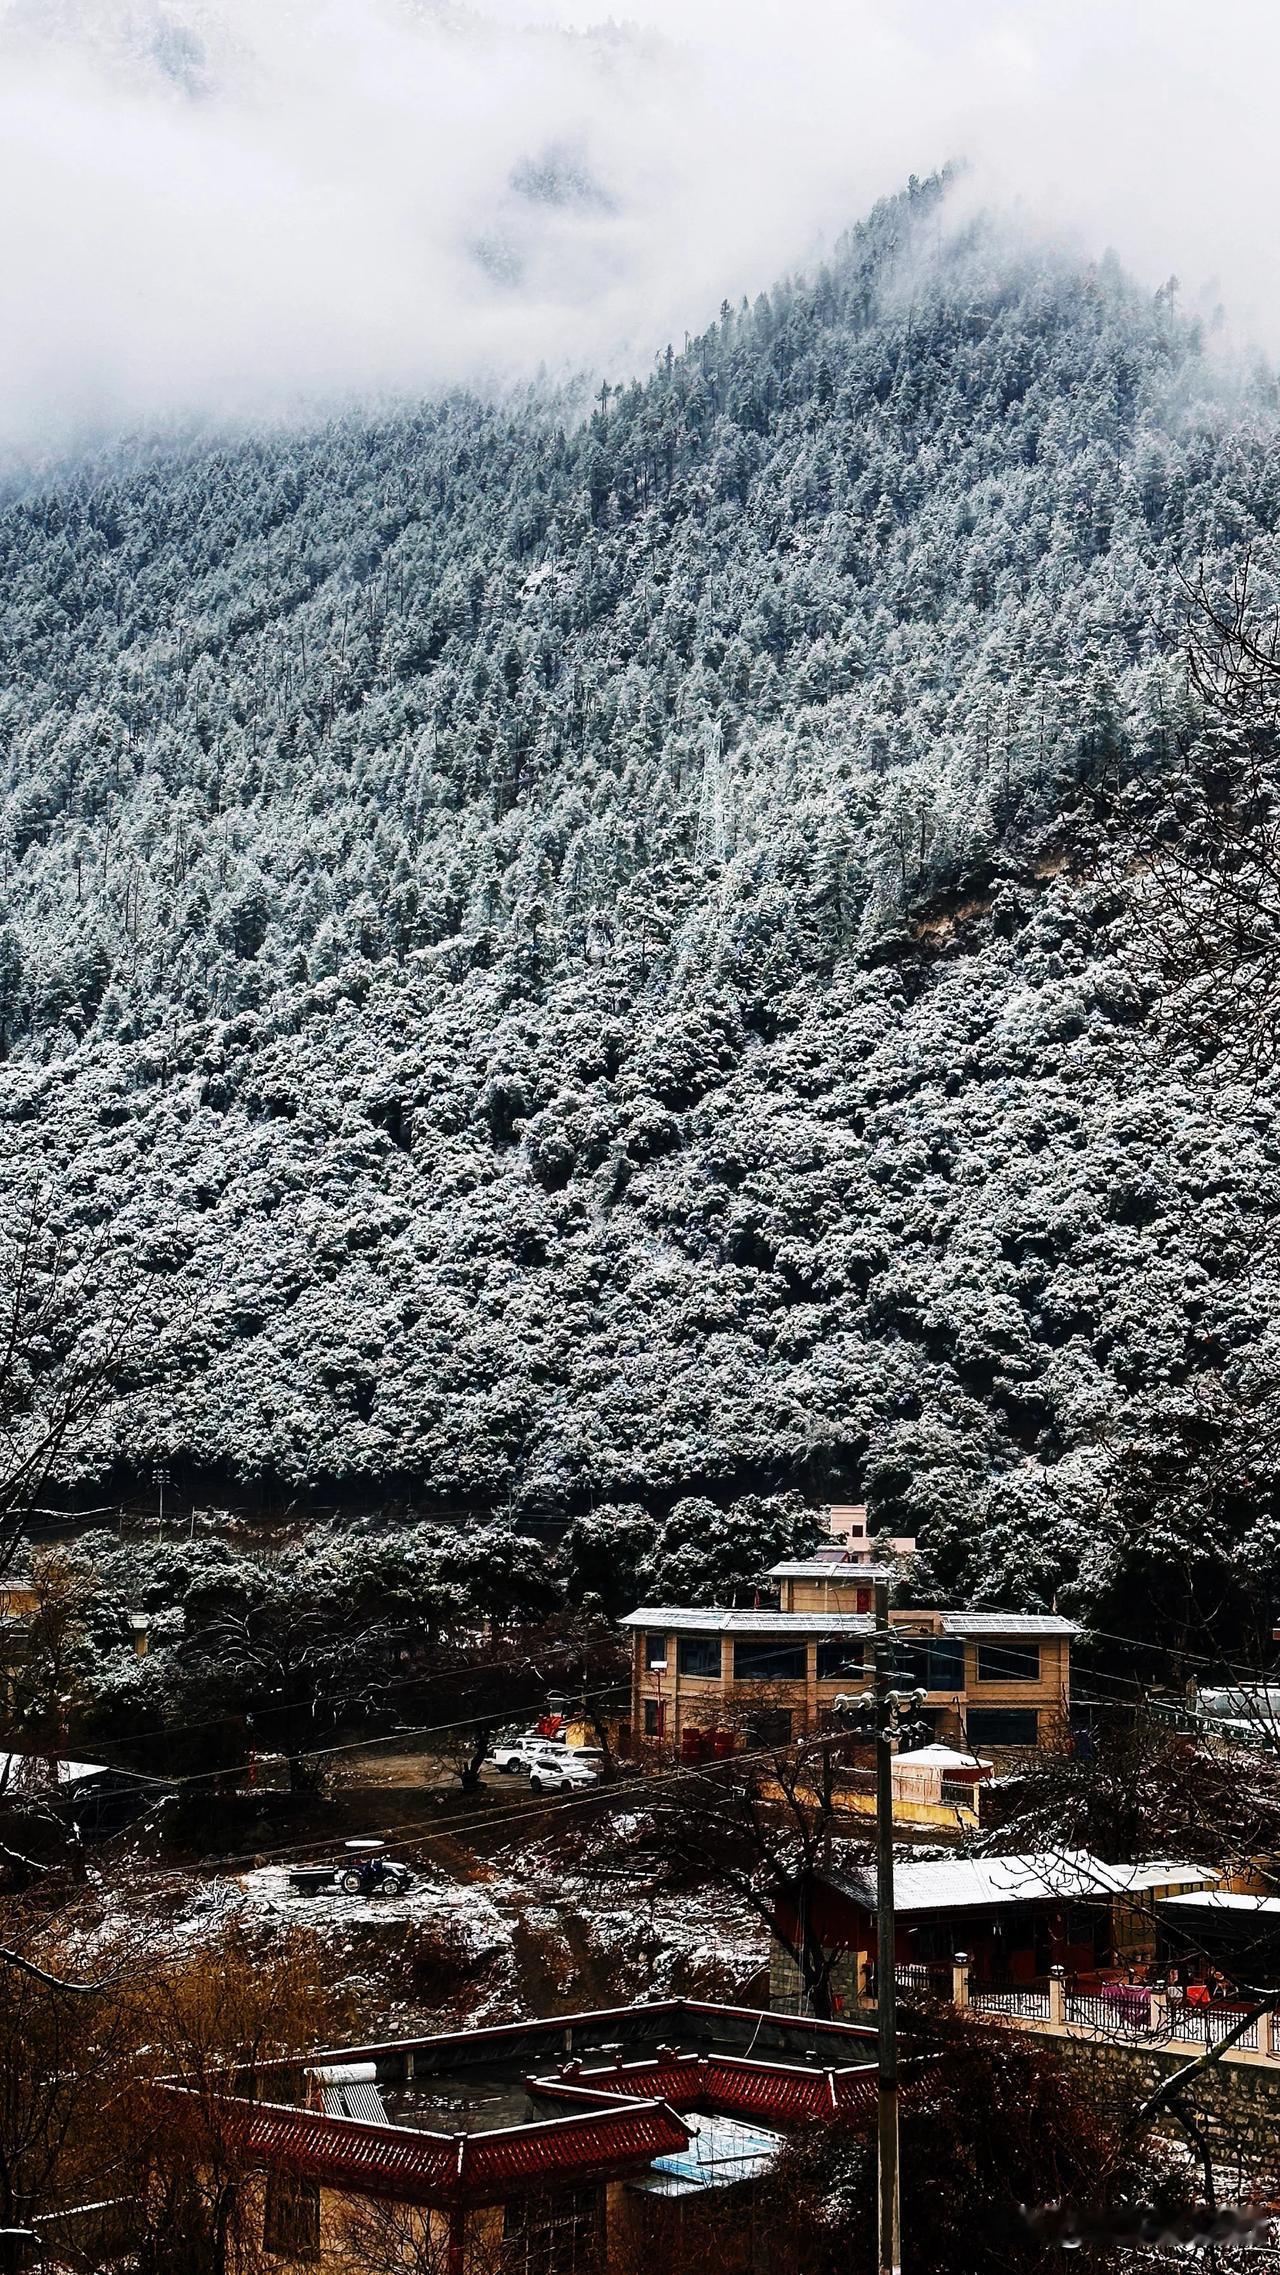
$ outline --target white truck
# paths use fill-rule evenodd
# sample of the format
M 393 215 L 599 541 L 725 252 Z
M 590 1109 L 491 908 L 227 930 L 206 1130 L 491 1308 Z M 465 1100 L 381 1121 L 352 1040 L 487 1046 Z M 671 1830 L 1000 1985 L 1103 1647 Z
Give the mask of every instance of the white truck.
M 567 1754 L 570 1750 L 559 1741 L 549 1739 L 534 1731 L 505 1736 L 494 1743 L 488 1758 L 497 1769 L 506 1774 L 527 1774 L 535 1758 L 544 1754 Z

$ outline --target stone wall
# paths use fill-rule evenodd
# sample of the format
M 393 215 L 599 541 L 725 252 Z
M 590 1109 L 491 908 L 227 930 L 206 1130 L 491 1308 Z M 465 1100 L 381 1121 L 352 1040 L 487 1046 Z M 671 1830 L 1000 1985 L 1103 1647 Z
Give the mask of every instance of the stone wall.
M 1212 2149 L 1220 2183 L 1234 2171 L 1242 2187 L 1261 2179 L 1273 2186 L 1280 2177 L 1280 2062 L 1273 2066 L 1224 2059 L 1202 2071 L 1189 2085 L 1183 2098 L 1191 2118 Z M 1110 2123 L 1119 2128 L 1162 2081 L 1194 2059 L 1194 2050 L 1159 2050 L 1055 2034 L 1052 2041 Z M 1159 2137 L 1186 2150 L 1187 2135 L 1171 2114 L 1161 2114 L 1154 2129 Z

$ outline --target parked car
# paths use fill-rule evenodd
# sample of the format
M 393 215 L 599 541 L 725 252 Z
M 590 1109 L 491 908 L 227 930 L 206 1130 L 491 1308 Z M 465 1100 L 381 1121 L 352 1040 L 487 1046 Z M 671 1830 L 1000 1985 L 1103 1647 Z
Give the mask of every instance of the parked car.
M 488 1758 L 498 1770 L 506 1774 L 527 1773 L 538 1756 L 549 1753 L 562 1754 L 570 1750 L 560 1742 L 550 1740 L 538 1734 L 526 1732 L 500 1739 L 494 1743 Z
M 585 1749 L 564 1749 L 553 1752 L 541 1752 L 530 1766 L 529 1782 L 532 1792 L 557 1791 L 564 1793 L 593 1786 L 600 1781 L 602 1757 L 599 1753 Z

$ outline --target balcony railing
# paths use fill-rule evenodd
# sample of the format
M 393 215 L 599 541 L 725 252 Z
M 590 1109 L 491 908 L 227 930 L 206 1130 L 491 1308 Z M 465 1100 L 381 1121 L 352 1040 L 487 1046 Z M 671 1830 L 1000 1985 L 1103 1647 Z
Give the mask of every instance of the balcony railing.
M 1015 1988 L 985 1989 L 972 1995 L 970 2004 L 976 2011 L 1026 2020 L 1048 2020 L 1050 2013 L 1049 1991 L 1032 1986 L 1020 1986 Z

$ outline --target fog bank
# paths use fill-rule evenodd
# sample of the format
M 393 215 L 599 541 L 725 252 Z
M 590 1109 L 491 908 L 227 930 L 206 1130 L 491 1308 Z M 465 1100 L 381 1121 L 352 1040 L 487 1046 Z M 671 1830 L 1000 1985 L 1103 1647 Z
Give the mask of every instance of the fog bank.
M 878 196 L 960 154 L 972 163 L 964 196 L 1018 203 L 1033 224 L 1098 253 L 1110 244 L 1154 285 L 1176 270 L 1190 295 L 1222 296 L 1240 327 L 1280 350 L 1280 286 L 1271 222 L 1280 189 L 1280 149 L 1262 105 L 1280 55 L 1280 21 L 1236 0 L 1206 16 L 1177 0 L 1009 6 L 996 0 L 878 0 L 642 0 L 611 23 L 587 0 L 491 0 L 475 13 L 422 0 L 0 0 L 0 451 L 29 451 L 89 428 L 178 415 L 256 417 L 349 395 L 589 365 L 619 377 L 732 299 L 813 258 Z

